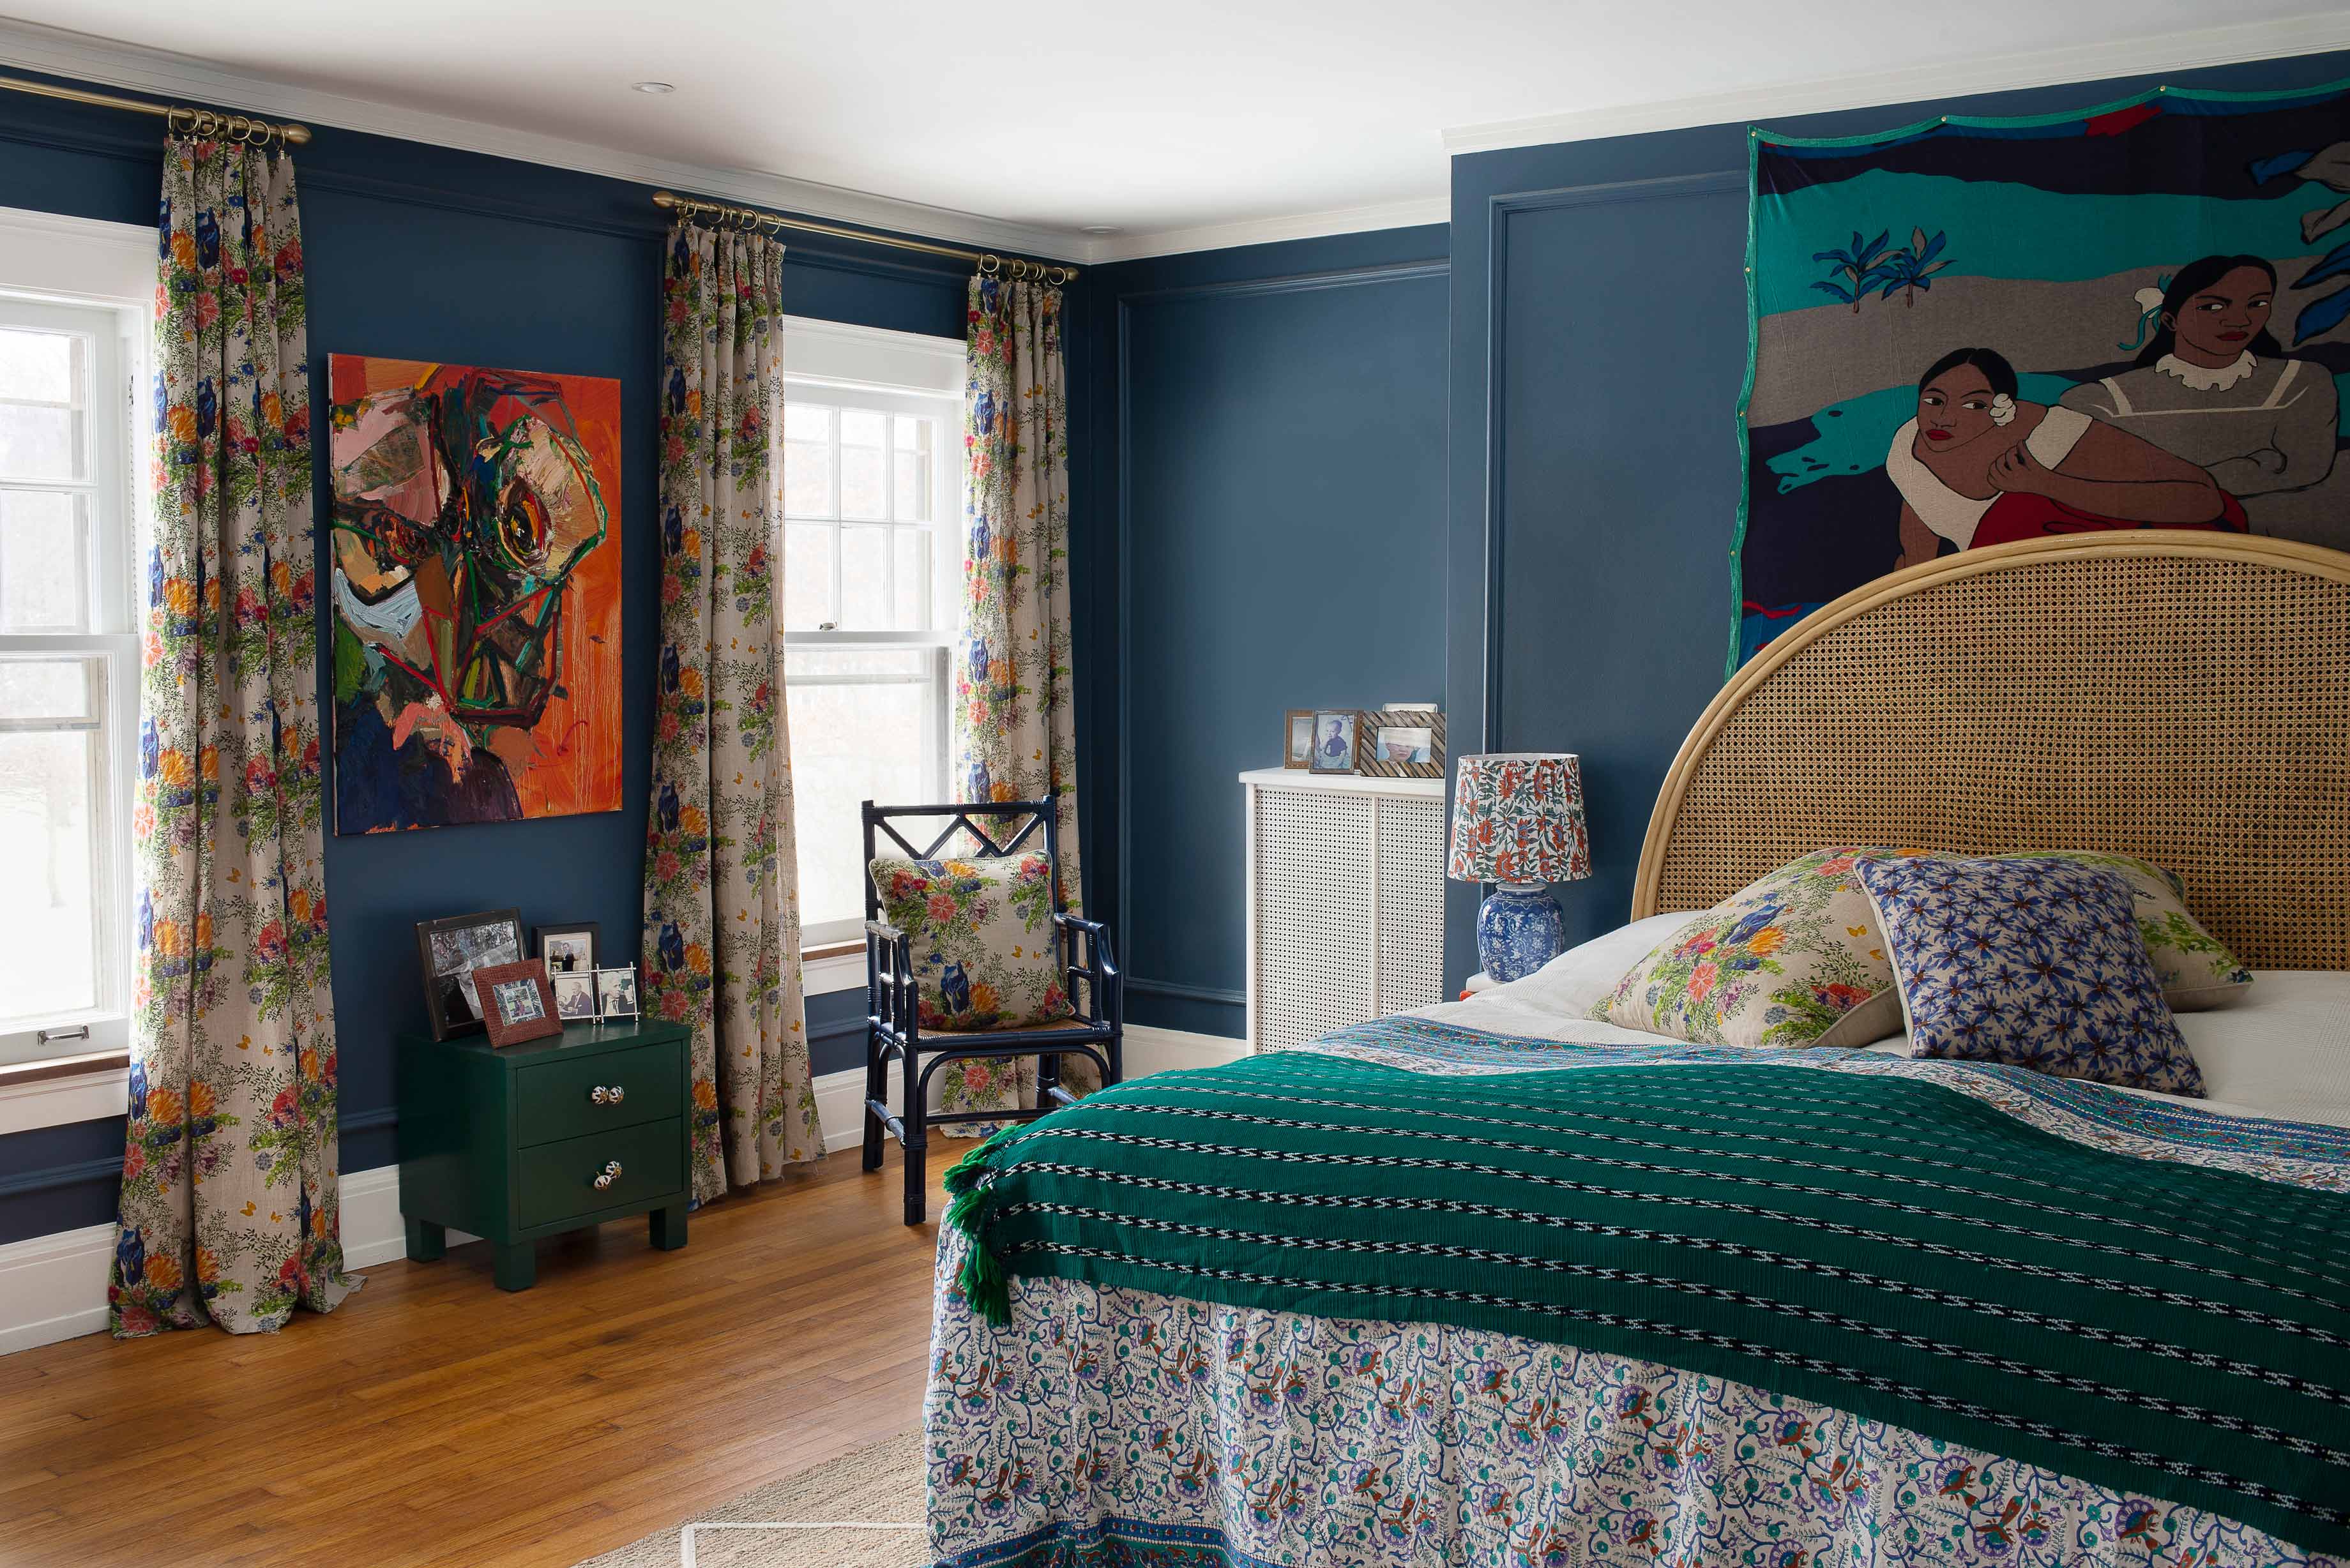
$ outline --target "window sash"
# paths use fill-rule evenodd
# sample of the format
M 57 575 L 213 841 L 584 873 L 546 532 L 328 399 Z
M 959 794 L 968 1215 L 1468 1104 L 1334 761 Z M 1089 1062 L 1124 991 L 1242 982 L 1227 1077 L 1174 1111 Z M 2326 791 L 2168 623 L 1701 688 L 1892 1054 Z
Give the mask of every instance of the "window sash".
M 144 456 L 131 438 L 145 361 L 140 340 L 145 305 L 63 304 L 0 292 L 0 327 L 76 335 L 86 347 L 69 406 L 80 415 L 81 468 L 73 478 L 0 478 L 0 492 L 63 493 L 78 499 L 77 576 L 83 594 L 81 628 L 0 633 L 0 657 L 42 656 L 87 659 L 94 668 L 92 717 L 75 721 L 12 721 L 0 727 L 9 732 L 91 732 L 89 821 L 92 850 L 95 1006 L 56 1013 L 0 1019 L 0 1066 L 126 1047 L 131 961 L 131 793 L 134 782 L 140 653 L 131 589 Z
M 928 578 L 916 600 L 914 623 L 864 629 L 900 635 L 937 633 L 951 621 L 951 594 L 960 576 L 962 481 L 953 434 L 962 413 L 959 397 L 880 388 L 835 378 L 798 377 L 785 374 L 785 403 L 824 406 L 832 411 L 826 443 L 832 475 L 827 511 L 784 510 L 784 526 L 825 529 L 829 545 L 828 623 L 817 628 L 786 629 L 786 640 L 837 633 L 845 615 L 846 530 L 864 528 L 881 532 L 884 556 L 883 601 L 893 622 L 899 620 L 899 532 L 912 530 L 927 547 L 920 553 Z M 848 517 L 842 509 L 842 413 L 867 412 L 922 419 L 932 428 L 927 478 L 931 502 L 927 520 L 899 520 L 894 426 L 886 431 L 882 453 L 886 503 L 880 518 Z
M 792 674 L 786 663 L 785 691 L 810 688 L 851 688 L 860 686 L 928 686 L 931 691 L 922 759 L 927 781 L 934 791 L 943 791 L 949 764 L 949 649 L 944 635 L 915 642 L 897 634 L 876 633 L 806 634 L 795 647 L 864 647 L 878 650 L 920 650 L 927 655 L 920 673 Z M 864 918 L 861 909 L 853 916 L 803 924 L 801 937 L 803 949 L 862 938 Z M 859 831 L 859 825 L 851 824 L 848 830 Z

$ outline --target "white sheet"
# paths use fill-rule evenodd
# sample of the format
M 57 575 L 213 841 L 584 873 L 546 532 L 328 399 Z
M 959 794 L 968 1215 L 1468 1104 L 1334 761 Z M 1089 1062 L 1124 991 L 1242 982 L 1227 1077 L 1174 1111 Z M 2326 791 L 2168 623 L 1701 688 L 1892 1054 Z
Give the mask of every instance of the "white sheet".
M 2207 1097 L 2200 1099 L 2129 1091 L 2224 1114 L 2287 1119 L 2350 1127 L 2350 971 L 2259 971 L 2242 1002 L 2214 1010 L 2177 1014 L 2178 1023 L 2205 1075 Z M 1586 999 L 1589 974 L 1615 956 L 1600 944 L 1613 942 L 1626 950 L 1618 976 L 1660 939 L 1661 931 L 1642 929 L 1685 917 L 1661 916 L 1621 929 L 1566 954 L 1533 976 L 1479 993 L 1468 1000 L 1424 1010 L 1424 1015 L 1471 1029 L 1544 1039 L 1611 1044 L 1669 1043 L 1662 1036 L 1629 1030 L 1581 1016 L 1597 992 Z M 1907 1054 L 1907 1037 L 1894 1037 L 1868 1048 Z

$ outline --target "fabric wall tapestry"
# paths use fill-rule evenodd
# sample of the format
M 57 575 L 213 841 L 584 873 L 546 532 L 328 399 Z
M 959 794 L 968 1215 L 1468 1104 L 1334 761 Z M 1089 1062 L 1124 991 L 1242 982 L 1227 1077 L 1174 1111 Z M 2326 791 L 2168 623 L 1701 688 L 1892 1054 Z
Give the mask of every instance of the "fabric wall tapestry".
M 2344 454 L 2338 383 L 2350 363 L 2350 82 L 2281 95 L 2159 90 L 2085 111 L 2033 119 L 1948 118 L 1866 137 L 1812 140 L 1751 131 L 1750 373 L 1741 411 L 1745 472 L 1731 670 L 1813 608 L 1895 567 L 1968 548 L 2072 532 L 2158 527 L 2247 531 L 2350 548 L 2350 454 Z
M 333 518 L 336 831 L 347 834 L 619 810 L 621 794 L 620 383 L 615 379 L 483 369 L 337 354 L 328 358 Z

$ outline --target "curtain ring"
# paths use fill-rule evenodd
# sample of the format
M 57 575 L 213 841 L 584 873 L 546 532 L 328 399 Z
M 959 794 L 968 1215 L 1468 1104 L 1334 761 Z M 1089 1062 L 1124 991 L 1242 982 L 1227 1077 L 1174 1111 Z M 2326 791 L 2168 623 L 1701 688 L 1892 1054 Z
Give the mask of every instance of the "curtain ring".
M 994 276 L 998 275 L 1001 265 L 1001 259 L 993 253 L 986 253 L 980 257 L 977 265 L 978 272 L 983 276 Z

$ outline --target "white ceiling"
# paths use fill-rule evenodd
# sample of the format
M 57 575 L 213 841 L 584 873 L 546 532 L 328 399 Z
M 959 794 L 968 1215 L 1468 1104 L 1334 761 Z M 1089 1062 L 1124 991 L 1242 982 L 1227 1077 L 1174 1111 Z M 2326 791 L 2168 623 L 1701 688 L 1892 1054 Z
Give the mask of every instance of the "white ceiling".
M 2350 12 L 2304 0 L 1979 0 L 1881 14 L 1844 1 L 1461 0 L 1448 7 L 1391 0 L 1197 0 L 1191 5 L 712 0 L 407 0 L 394 6 L 294 0 L 0 0 L 27 28 L 0 29 L 0 60 L 161 90 L 210 90 L 215 102 L 695 186 L 700 192 L 783 204 L 1087 260 L 1443 218 L 1448 151 L 1790 113 L 2350 46 Z M 629 90 L 646 78 L 676 84 L 666 98 Z M 1080 234 L 1103 223 L 1120 231 L 1107 241 Z

